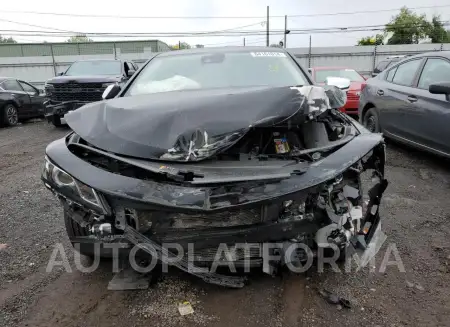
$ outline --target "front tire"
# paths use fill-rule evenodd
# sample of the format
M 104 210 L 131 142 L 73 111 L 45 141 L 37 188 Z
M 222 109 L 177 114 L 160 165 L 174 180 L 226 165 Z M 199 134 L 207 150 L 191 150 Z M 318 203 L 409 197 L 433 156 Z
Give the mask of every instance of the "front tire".
M 378 114 L 375 108 L 370 108 L 365 114 L 363 118 L 363 124 L 366 129 L 373 133 L 379 133 L 381 132 Z
M 64 220 L 67 234 L 72 245 L 75 247 L 74 239 L 78 237 L 89 236 L 89 230 L 85 227 L 80 226 L 76 221 L 72 219 L 66 210 L 64 210 Z M 79 252 L 84 255 L 92 258 L 94 255 L 94 244 L 86 244 L 82 243 L 84 244 L 79 244 Z
M 57 116 L 58 115 L 53 115 L 51 120 L 53 125 L 56 127 L 61 127 L 62 125 L 61 121 L 61 117 Z
M 8 104 L 4 107 L 3 111 L 3 115 L 2 119 L 3 121 L 3 125 L 8 126 L 14 126 L 18 124 L 19 122 L 18 112 L 16 107 L 12 104 Z

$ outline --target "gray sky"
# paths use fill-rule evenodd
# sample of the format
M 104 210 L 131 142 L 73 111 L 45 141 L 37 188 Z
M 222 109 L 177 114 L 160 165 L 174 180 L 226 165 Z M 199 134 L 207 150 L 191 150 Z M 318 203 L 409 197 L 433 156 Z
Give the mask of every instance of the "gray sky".
M 3 1 L 0 10 L 0 30 L 44 30 L 46 29 L 1 21 L 6 20 L 64 30 L 82 32 L 118 32 L 122 33 L 141 32 L 151 33 L 162 32 L 216 31 L 254 24 L 253 26 L 242 28 L 246 30 L 265 30 L 264 22 L 266 13 L 266 6 L 270 5 L 270 16 L 288 16 L 288 28 L 307 29 L 333 27 L 344 27 L 386 24 L 397 11 L 347 15 L 321 16 L 327 13 L 382 10 L 400 8 L 406 2 L 399 0 L 384 0 L 372 1 L 350 0 L 341 1 L 323 0 L 308 1 L 294 0 L 186 0 L 146 1 L 138 0 L 114 1 L 75 0 L 76 6 L 73 2 L 42 0 L 21 0 L 19 1 Z M 55 16 L 4 12 L 7 11 L 32 11 L 62 13 L 122 16 L 155 16 L 159 17 L 172 16 L 249 16 L 258 18 L 231 19 L 131 19 Z M 358 38 L 378 33 L 374 31 L 363 32 L 322 34 L 312 34 L 312 46 L 339 46 L 354 45 Z M 170 45 L 182 41 L 192 44 L 218 45 L 241 45 L 244 40 L 241 36 L 210 36 L 206 37 L 156 37 Z M 408 0 L 408 8 L 440 6 L 449 5 L 444 8 L 416 9 L 417 13 L 425 13 L 429 18 L 434 14 L 440 14 L 442 20 L 450 20 L 450 0 Z M 287 47 L 307 47 L 309 42 L 309 35 L 287 35 Z M 59 42 L 67 39 L 59 37 L 15 36 L 20 42 L 37 41 Z M 257 36 L 246 36 L 246 44 L 251 45 L 265 45 L 265 35 Z M 271 17 L 270 22 L 270 29 L 284 29 L 284 17 Z M 270 43 L 278 43 L 283 37 L 274 35 L 270 37 Z M 318 15 L 313 17 L 289 17 L 293 15 Z M 93 40 L 103 40 L 97 37 Z

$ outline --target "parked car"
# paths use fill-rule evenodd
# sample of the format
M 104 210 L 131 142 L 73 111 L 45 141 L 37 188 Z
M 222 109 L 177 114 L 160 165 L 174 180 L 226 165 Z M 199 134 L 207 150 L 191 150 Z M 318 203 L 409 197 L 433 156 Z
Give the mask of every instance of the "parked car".
M 375 78 L 368 80 L 366 87 L 361 94 L 359 107 L 360 119 L 364 126 L 373 132 L 382 132 L 385 136 L 425 150 L 450 157 L 450 105 L 448 93 L 448 84 L 450 80 L 450 51 L 441 51 L 422 54 L 407 58 L 380 74 Z
M 313 67 L 309 69 L 309 70 L 315 82 L 320 85 L 325 85 L 327 77 L 337 77 L 346 78 L 350 80 L 351 84 L 349 89 L 347 93 L 347 101 L 344 107 L 340 108 L 342 112 L 353 115 L 358 115 L 359 96 L 362 90 L 365 86 L 365 79 L 363 76 L 353 69 L 344 67 Z
M 40 90 L 34 86 L 24 81 L 13 78 L 5 77 L 0 77 L 0 126 L 13 126 L 17 124 L 21 121 L 33 118 L 43 117 L 44 113 L 44 102 L 45 98 L 43 90 Z
M 273 268 L 288 262 L 303 262 L 311 257 L 312 251 L 285 251 L 299 244 L 314 248 L 331 245 L 344 250 L 352 243 L 357 250 L 364 251 L 376 238 L 380 220 L 378 207 L 387 182 L 384 178 L 384 143 L 381 135 L 370 133 L 354 120 L 336 110 L 345 103 L 345 93 L 334 86 L 316 86 L 295 58 L 283 49 L 270 47 L 227 47 L 175 51 L 158 54 L 144 65 L 123 88 L 117 84 L 109 86 L 104 93 L 105 101 L 92 103 L 67 114 L 65 118 L 73 132 L 48 146 L 42 178 L 46 187 L 57 195 L 63 205 L 67 232 L 72 242 L 79 244 L 81 253 L 92 255 L 95 243 L 100 244 L 112 240 L 129 251 L 136 243 L 144 251 L 165 264 L 169 263 L 208 282 L 231 287 L 244 287 L 243 276 L 227 276 L 208 271 L 200 273 L 188 268 L 186 248 L 192 253 L 190 264 L 213 262 L 219 246 L 227 244 L 235 255 L 227 256 L 228 264 L 266 267 L 264 272 L 273 273 Z M 362 208 L 367 194 L 360 189 L 360 171 L 373 170 L 379 179 L 368 192 L 368 204 Z M 177 243 L 177 259 L 173 249 L 163 251 L 162 244 Z M 269 245 L 276 252 L 283 254 L 278 257 L 268 256 Z M 247 256 L 240 246 L 252 246 Z
M 396 63 L 407 57 L 406 55 L 397 55 L 395 56 L 390 56 L 386 58 L 386 59 L 379 62 L 372 73 L 372 77 L 374 77 L 376 76 L 383 71 Z
M 61 126 L 63 116 L 69 111 L 77 109 L 82 106 L 89 103 L 102 100 L 102 94 L 108 85 L 118 83 L 122 85 L 131 77 L 138 68 L 136 64 L 130 61 L 98 59 L 90 60 L 76 61 L 64 72 L 46 82 L 45 87 L 45 91 L 48 97 L 46 104 L 45 118 L 56 126 Z

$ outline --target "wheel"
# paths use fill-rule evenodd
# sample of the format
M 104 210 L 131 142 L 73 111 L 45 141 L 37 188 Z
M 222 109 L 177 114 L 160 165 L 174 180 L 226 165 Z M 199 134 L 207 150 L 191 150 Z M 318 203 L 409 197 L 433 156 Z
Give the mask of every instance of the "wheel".
M 378 114 L 375 108 L 370 108 L 365 114 L 363 118 L 363 124 L 370 132 L 375 133 L 379 133 L 380 131 L 380 126 L 379 121 Z
M 17 109 L 13 104 L 8 104 L 4 107 L 3 112 L 3 116 L 4 114 L 3 121 L 6 126 L 14 126 L 18 124 L 19 120 Z
M 79 225 L 76 221 L 72 219 L 66 210 L 64 210 L 64 220 L 67 234 L 73 246 L 75 247 L 75 243 L 71 241 L 75 238 L 89 235 L 88 229 Z M 93 244 L 80 244 L 79 252 L 84 255 L 92 258 L 94 255 L 94 248 Z
M 56 127 L 60 127 L 62 126 L 61 119 L 59 116 L 53 115 L 51 120 L 53 125 Z

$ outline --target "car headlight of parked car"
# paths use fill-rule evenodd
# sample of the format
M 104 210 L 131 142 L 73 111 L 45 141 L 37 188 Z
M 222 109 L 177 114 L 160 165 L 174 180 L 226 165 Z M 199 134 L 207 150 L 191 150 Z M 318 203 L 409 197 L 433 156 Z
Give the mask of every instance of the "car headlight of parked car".
M 84 202 L 93 206 L 105 212 L 105 203 L 94 189 L 72 177 L 72 176 L 51 162 L 48 157 L 45 157 L 45 165 L 42 173 L 42 177 L 46 183 L 47 187 L 59 193 L 60 191 L 63 195 L 72 194 Z
M 51 95 L 54 89 L 54 88 L 53 84 L 48 84 L 50 83 L 45 82 L 44 87 L 44 91 L 45 95 Z

